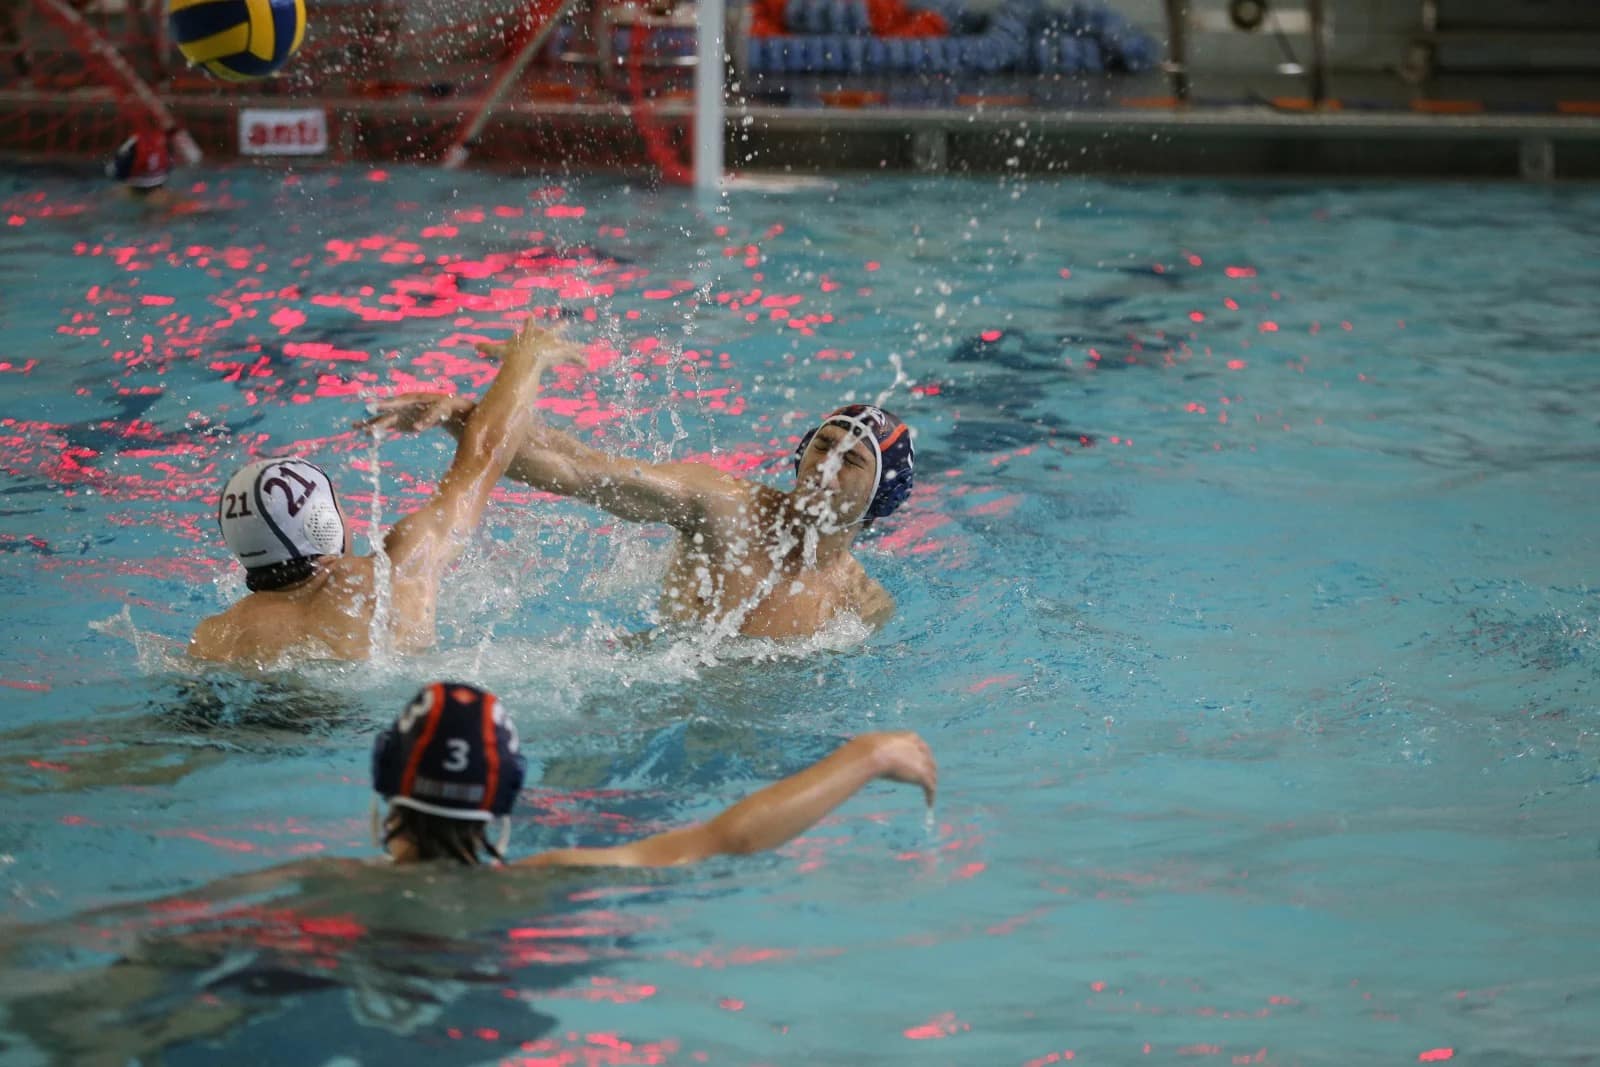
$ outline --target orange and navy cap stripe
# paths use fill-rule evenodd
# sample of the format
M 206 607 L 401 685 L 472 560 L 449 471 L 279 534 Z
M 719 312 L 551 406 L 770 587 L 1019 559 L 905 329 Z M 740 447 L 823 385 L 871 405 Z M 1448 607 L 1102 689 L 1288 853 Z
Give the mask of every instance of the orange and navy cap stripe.
M 416 742 L 413 746 L 399 788 L 399 796 L 410 796 L 423 754 L 426 752 L 441 719 L 445 703 L 443 684 L 435 683 L 429 687 L 430 708 L 422 730 Z

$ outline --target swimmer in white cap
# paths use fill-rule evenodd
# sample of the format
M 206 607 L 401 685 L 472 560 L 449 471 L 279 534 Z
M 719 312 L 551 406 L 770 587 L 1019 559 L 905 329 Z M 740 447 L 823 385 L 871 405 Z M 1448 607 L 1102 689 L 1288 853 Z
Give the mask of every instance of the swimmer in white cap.
M 354 555 L 345 517 L 327 474 L 310 462 L 288 457 L 252 462 L 230 478 L 218 503 L 218 517 L 226 544 L 245 567 L 249 595 L 225 611 L 200 622 L 189 647 L 191 656 L 214 661 L 276 662 L 289 653 L 343 660 L 366 659 L 373 651 L 372 623 L 381 582 L 376 557 Z M 578 353 L 528 321 L 513 341 L 494 347 L 503 364 L 482 402 L 463 422 L 456 454 L 433 496 L 419 509 L 396 523 L 383 540 L 390 571 L 387 635 L 377 635 L 399 652 L 416 652 L 434 644 L 437 592 L 444 570 L 459 557 L 480 521 L 492 491 L 530 425 L 541 372 L 548 366 L 581 358 Z
M 911 494 L 915 455 L 909 429 L 898 417 L 875 405 L 851 404 L 828 415 L 803 438 L 795 454 L 796 485 L 787 493 L 730 475 L 702 463 L 651 463 L 601 452 L 540 421 L 534 422 L 506 474 L 535 488 L 586 501 L 630 522 L 670 524 L 678 534 L 675 557 L 665 578 L 659 609 L 663 622 L 708 624 L 747 636 L 782 639 L 810 636 L 844 613 L 881 626 L 895 611 L 892 596 L 866 572 L 852 552 L 856 538 L 876 520 L 892 514 Z M 474 408 L 471 399 L 434 393 L 412 393 L 380 401 L 372 426 L 415 432 L 438 425 L 459 436 Z

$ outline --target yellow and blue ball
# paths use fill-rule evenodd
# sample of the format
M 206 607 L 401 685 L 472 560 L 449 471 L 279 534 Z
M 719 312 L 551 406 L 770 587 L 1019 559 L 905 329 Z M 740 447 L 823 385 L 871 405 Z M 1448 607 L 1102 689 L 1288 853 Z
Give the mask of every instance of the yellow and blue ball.
M 274 73 L 300 48 L 306 28 L 305 0 L 168 0 L 168 17 L 172 35 L 184 57 L 220 78 L 237 82 L 264 78 Z

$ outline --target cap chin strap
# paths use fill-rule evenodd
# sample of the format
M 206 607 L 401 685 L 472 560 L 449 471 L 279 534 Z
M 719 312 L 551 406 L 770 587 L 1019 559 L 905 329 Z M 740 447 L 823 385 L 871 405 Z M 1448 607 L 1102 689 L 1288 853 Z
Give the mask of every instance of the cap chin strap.
M 499 822 L 494 843 L 495 850 L 500 855 L 496 862 L 503 863 L 511 834 L 512 824 L 509 815 L 501 816 L 486 816 L 481 819 L 470 815 L 464 821 Z M 379 848 L 386 850 L 382 829 L 382 811 L 379 797 L 374 793 L 370 810 L 370 826 L 373 843 Z M 405 798 L 388 798 L 390 803 L 452 818 L 462 818 L 459 809 L 443 809 Z
M 822 425 L 839 425 L 848 429 L 859 439 L 869 443 L 873 452 L 875 463 L 874 483 L 866 505 L 861 514 L 848 525 L 858 525 L 864 523 L 871 511 L 882 483 L 883 463 L 881 448 L 874 432 L 865 422 L 856 416 L 846 415 L 836 415 L 827 419 Z
M 421 812 L 449 819 L 462 821 L 491 822 L 495 817 L 490 812 L 478 810 L 466 810 L 459 808 L 436 805 L 403 796 L 394 796 L 387 799 L 392 806 L 405 807 Z

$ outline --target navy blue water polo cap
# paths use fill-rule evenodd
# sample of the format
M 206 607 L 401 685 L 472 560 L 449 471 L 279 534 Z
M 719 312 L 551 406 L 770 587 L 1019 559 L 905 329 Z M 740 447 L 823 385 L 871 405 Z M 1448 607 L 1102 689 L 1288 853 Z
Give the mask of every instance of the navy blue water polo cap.
M 447 818 L 487 822 L 510 814 L 527 772 L 515 726 L 499 700 L 491 693 L 463 683 L 445 681 L 425 686 L 389 728 L 375 740 L 372 759 L 373 786 L 391 804 Z

